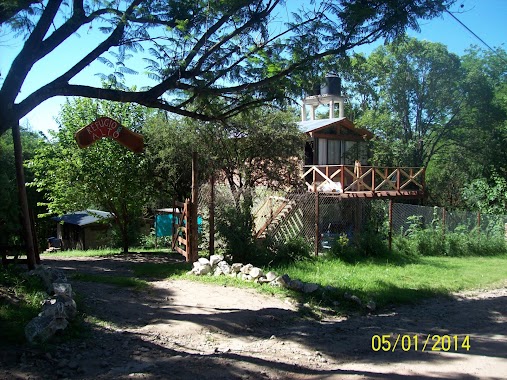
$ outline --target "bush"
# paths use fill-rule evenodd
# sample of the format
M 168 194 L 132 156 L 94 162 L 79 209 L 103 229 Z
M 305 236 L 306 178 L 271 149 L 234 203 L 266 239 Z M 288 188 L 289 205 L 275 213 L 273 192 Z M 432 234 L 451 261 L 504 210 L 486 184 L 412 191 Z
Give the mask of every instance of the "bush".
M 270 257 L 265 259 L 263 265 L 276 266 L 290 264 L 312 258 L 312 247 L 310 243 L 300 236 L 289 237 L 284 243 L 276 243 L 271 246 L 271 249 L 265 249 L 264 251 L 270 253 Z
M 255 255 L 257 249 L 252 232 L 253 230 L 253 219 L 251 213 L 251 208 L 247 202 L 242 201 L 238 207 L 230 205 L 225 206 L 218 210 L 216 220 L 216 230 L 225 244 L 225 253 L 233 262 L 251 262 Z

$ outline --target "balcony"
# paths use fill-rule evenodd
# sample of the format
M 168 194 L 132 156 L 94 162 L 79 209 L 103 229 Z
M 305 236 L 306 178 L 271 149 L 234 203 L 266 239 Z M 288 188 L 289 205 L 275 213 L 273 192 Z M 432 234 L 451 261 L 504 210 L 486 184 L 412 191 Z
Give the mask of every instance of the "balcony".
M 400 197 L 413 198 L 420 198 L 424 196 L 425 184 L 424 178 L 426 170 L 422 167 L 382 167 L 346 165 L 309 165 L 303 167 L 303 173 L 301 177 L 304 181 L 309 191 L 323 193 L 342 198 L 396 198 Z

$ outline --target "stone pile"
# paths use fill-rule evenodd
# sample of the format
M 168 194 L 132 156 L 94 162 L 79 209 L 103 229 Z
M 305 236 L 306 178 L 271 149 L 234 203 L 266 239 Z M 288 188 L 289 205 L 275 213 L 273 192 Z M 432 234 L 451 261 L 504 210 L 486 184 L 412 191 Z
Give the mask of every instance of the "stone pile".
M 292 279 L 286 274 L 280 276 L 274 272 L 270 271 L 265 274 L 262 269 L 249 264 L 236 263 L 230 264 L 225 261 L 223 256 L 219 255 L 212 255 L 209 260 L 205 258 L 201 258 L 196 262 L 193 263 L 193 269 L 188 274 L 200 276 L 204 275 L 213 276 L 226 276 L 235 277 L 245 281 L 250 281 L 262 284 L 268 284 L 272 286 L 277 286 L 293 290 L 304 293 L 312 293 L 320 289 L 319 284 L 310 283 L 306 283 L 296 279 Z
M 47 341 L 58 331 L 63 330 L 68 326 L 69 320 L 73 319 L 77 313 L 77 308 L 72 293 L 72 288 L 64 274 L 60 271 L 48 267 L 40 264 L 35 270 L 28 273 L 30 275 L 39 277 L 43 282 L 46 288 L 47 292 L 51 297 L 45 300 L 42 305 L 42 311 L 25 326 L 25 336 L 30 343 L 43 342 Z

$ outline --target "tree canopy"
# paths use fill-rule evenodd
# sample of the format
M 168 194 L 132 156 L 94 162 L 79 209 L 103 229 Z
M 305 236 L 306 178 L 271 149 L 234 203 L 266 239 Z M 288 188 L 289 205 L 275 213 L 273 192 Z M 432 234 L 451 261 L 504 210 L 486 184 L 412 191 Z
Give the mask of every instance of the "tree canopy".
M 75 96 L 135 103 L 203 120 L 228 117 L 265 100 L 284 100 L 291 85 L 286 76 L 299 71 L 300 75 L 318 64 L 320 58 L 330 55 L 343 55 L 352 48 L 382 38 L 392 38 L 409 27 L 418 29 L 418 19 L 436 17 L 456 0 L 395 0 L 373 1 L 367 0 L 313 1 L 296 10 L 281 0 L 178 1 L 174 0 L 75 1 L 49 0 L 45 1 L 2 1 L 0 5 L 0 22 L 4 30 L 25 38 L 25 43 L 6 74 L 0 92 L 1 134 L 43 101 L 56 96 Z M 77 32 L 84 38 L 95 38 L 95 47 L 73 62 L 72 67 L 21 100 L 18 95 L 29 72 L 48 55 L 63 54 L 56 49 Z M 134 91 L 119 86 L 123 75 L 136 73 L 126 65 L 131 53 L 144 59 L 146 74 L 157 82 L 152 87 Z M 101 61 L 110 67 L 109 79 L 117 82 L 114 88 L 103 88 L 72 82 L 78 74 L 94 61 Z M 199 105 L 221 98 L 220 107 L 202 109 Z M 100 30 L 105 38 L 97 40 L 96 34 L 87 35 L 86 30 Z M 108 59 L 107 52 L 113 53 L 114 61 Z
M 88 99 L 76 99 L 65 103 L 59 117 L 61 127 L 51 142 L 41 144 L 30 164 L 35 175 L 34 186 L 46 192 L 46 204 L 48 214 L 62 214 L 72 211 L 94 208 L 113 213 L 115 224 L 118 228 L 123 248 L 126 253 L 135 236 L 133 226 L 137 225 L 150 198 L 150 187 L 152 182 L 146 179 L 150 174 L 147 160 L 144 154 L 135 154 L 111 139 L 102 139 L 86 149 L 79 149 L 74 138 L 74 133 L 84 125 L 88 124 L 106 113 L 129 129 L 140 131 L 148 115 L 145 108 L 134 104 L 124 104 Z

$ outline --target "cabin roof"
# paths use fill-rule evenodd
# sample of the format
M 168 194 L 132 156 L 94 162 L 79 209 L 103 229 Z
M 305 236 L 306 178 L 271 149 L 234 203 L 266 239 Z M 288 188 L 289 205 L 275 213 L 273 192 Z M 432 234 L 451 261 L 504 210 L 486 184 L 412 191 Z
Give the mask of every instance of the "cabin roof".
M 84 226 L 108 219 L 112 219 L 114 216 L 113 214 L 108 212 L 96 210 L 83 210 L 70 213 L 60 216 L 51 218 L 52 220 L 80 226 Z
M 372 138 L 373 134 L 369 131 L 365 129 L 361 128 L 357 128 L 350 120 L 345 117 L 340 117 L 342 118 L 323 119 L 302 121 L 298 123 L 298 127 L 302 132 L 312 134 L 326 128 L 337 126 L 345 127 L 346 128 L 355 134 L 362 136 L 366 136 L 368 138 Z

